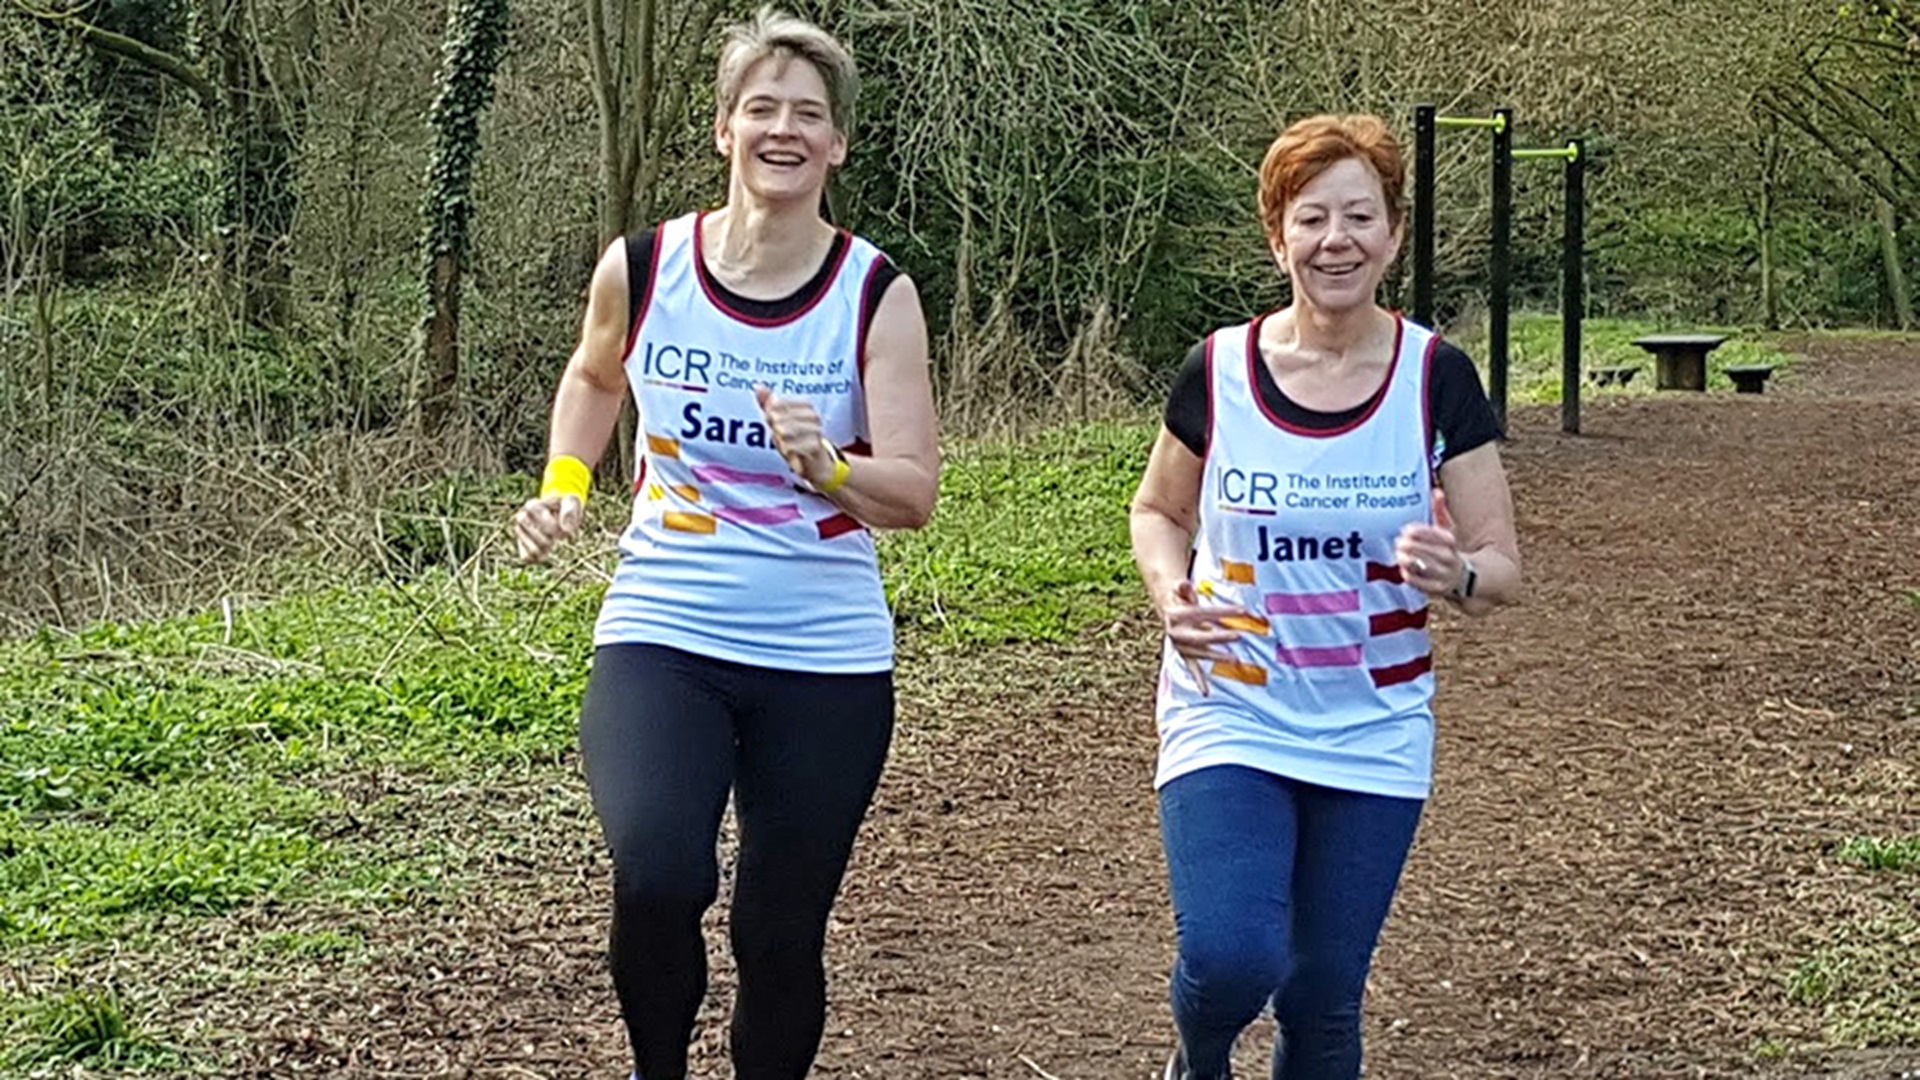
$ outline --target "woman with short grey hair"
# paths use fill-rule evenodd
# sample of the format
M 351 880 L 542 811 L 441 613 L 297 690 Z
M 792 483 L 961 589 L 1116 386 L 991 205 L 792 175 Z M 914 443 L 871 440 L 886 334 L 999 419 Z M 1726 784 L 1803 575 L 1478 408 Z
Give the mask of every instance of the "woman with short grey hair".
M 740 828 L 728 931 L 739 976 L 730 1043 L 736 1080 L 802 1080 L 818 1051 L 825 1015 L 824 939 L 827 919 L 887 755 L 894 721 L 894 637 L 871 530 L 924 526 L 934 508 L 939 468 L 924 319 L 914 285 L 872 244 L 823 220 L 819 211 L 830 172 L 844 161 L 857 79 L 849 53 L 818 26 L 766 9 L 728 31 L 718 67 L 714 145 L 730 164 L 727 202 L 614 240 L 593 273 L 583 334 L 556 393 L 544 488 L 515 515 L 521 557 L 536 562 L 578 529 L 591 474 L 630 392 L 639 410 L 632 516 L 596 627 L 594 664 L 581 716 L 582 763 L 613 862 L 612 972 L 632 1045 L 636 1080 L 682 1080 L 707 977 L 702 915 L 718 896 L 717 834 L 730 796 Z

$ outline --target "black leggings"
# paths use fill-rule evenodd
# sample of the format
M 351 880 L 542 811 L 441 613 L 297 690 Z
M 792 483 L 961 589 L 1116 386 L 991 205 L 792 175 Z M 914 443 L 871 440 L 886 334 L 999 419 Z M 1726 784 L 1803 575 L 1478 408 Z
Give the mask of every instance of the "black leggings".
M 892 673 L 833 675 L 780 671 L 707 658 L 656 645 L 607 645 L 597 650 L 581 719 L 581 748 L 593 802 L 613 858 L 615 899 L 610 948 L 611 967 L 641 1080 L 684 1080 L 691 1033 L 708 981 L 701 918 L 718 894 L 718 833 L 730 789 L 741 833 L 729 923 L 738 979 L 730 1042 L 737 1080 L 803 1080 L 819 1048 L 825 1013 L 824 939 L 826 923 L 858 830 L 879 779 L 894 725 Z

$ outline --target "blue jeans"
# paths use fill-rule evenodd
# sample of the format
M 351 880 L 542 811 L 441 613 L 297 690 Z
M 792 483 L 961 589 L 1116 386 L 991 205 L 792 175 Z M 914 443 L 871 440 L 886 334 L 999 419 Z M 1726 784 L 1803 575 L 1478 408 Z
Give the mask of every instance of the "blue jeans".
M 1280 1028 L 1273 1059 L 1273 1080 L 1353 1080 L 1361 1074 L 1361 1002 L 1371 959 L 1423 809 L 1423 801 L 1324 788 L 1245 767 L 1219 766 L 1188 773 L 1162 786 L 1159 801 L 1178 940 L 1178 954 L 1171 980 L 1171 1001 L 1190 1075 L 1197 1080 L 1228 1078 L 1233 1042 L 1270 999 Z

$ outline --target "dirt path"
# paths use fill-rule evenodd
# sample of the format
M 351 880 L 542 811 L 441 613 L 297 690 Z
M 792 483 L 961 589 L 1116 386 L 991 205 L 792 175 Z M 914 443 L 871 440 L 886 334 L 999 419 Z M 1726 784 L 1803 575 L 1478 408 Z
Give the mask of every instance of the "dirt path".
M 1764 1068 L 1754 1050 L 1814 1036 L 1818 1017 L 1785 999 L 1782 976 L 1829 927 L 1893 901 L 1913 904 L 1913 882 L 1847 869 L 1833 854 L 1847 836 L 1920 833 L 1920 613 L 1900 592 L 1920 584 L 1920 344 L 1842 342 L 1779 379 L 1764 396 L 1676 395 L 1591 400 L 1582 439 L 1560 438 L 1552 410 L 1517 413 L 1510 461 L 1531 588 L 1529 604 L 1487 622 L 1441 621 L 1441 777 L 1380 954 L 1369 1007 L 1369 1075 L 1377 1080 L 1815 1076 L 1889 1080 L 1920 1067 L 1920 1048 Z M 820 1077 L 1138 1080 L 1156 1076 L 1171 1034 L 1163 987 L 1172 939 L 1150 787 L 1152 627 L 1144 621 L 1094 631 L 1072 649 L 939 662 L 911 656 L 902 734 L 832 932 L 833 1006 Z M 550 790 L 494 794 L 471 827 L 547 829 L 556 839 L 533 866 L 501 866 L 495 892 L 446 906 L 436 924 L 369 925 L 374 958 L 356 973 L 317 971 L 250 1006 L 210 1005 L 209 1022 L 258 1035 L 241 1048 L 252 1076 L 611 1078 L 622 1075 L 623 1046 L 600 959 L 602 865 L 575 788 L 558 777 Z M 714 999 L 696 1055 L 698 1077 L 726 1077 L 715 1027 L 731 975 L 716 951 Z M 1259 1076 L 1266 1030 L 1242 1053 L 1242 1076 Z

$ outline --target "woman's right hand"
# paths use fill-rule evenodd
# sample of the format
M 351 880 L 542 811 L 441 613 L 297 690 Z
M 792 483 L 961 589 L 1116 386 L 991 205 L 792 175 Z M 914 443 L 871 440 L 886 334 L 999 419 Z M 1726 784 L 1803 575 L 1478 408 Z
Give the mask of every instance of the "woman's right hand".
M 525 563 L 539 563 L 546 559 L 560 540 L 574 536 L 579 531 L 582 515 L 582 503 L 576 496 L 556 496 L 530 498 L 514 515 L 513 522 L 519 557 Z
M 1219 620 L 1233 616 L 1247 616 L 1249 612 L 1237 605 L 1218 603 L 1204 603 L 1190 580 L 1181 580 L 1170 595 L 1164 598 L 1159 606 L 1168 640 L 1185 661 L 1204 695 L 1210 694 L 1210 685 L 1205 666 L 1207 662 L 1232 659 L 1218 650 L 1218 646 L 1238 640 L 1243 632 L 1219 625 Z

